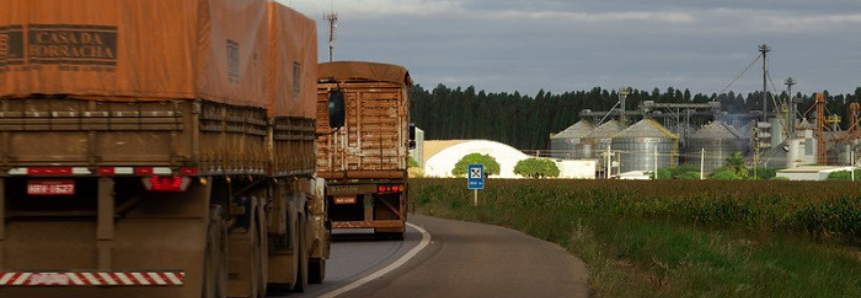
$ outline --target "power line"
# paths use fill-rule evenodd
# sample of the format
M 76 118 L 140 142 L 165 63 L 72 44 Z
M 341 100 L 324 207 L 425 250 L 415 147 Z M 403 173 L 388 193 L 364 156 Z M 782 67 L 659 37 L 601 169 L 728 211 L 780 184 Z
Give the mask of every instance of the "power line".
M 735 78 L 720 91 L 712 100 L 713 101 L 721 94 L 723 94 L 739 79 L 762 57 L 762 54 L 760 54 L 749 64 L 745 68 L 742 72 L 738 74 Z

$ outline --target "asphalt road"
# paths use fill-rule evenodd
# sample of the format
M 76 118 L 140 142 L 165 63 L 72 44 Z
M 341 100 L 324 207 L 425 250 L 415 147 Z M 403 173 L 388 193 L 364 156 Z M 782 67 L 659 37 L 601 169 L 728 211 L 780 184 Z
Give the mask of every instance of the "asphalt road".
M 305 294 L 290 294 L 283 297 L 332 297 L 333 291 L 343 298 L 364 297 L 377 297 L 381 298 L 400 297 L 428 298 L 479 297 L 589 297 L 588 275 L 585 264 L 557 245 L 545 242 L 509 229 L 487 225 L 446 220 L 418 215 L 410 217 L 410 222 L 426 230 L 430 235 L 430 243 L 402 265 L 384 275 L 379 269 L 390 269 L 401 257 L 420 245 L 423 235 L 414 228 L 410 228 L 404 241 L 376 241 L 368 234 L 338 235 L 332 245 L 332 256 L 327 265 L 327 278 L 322 285 L 313 285 Z M 344 292 L 346 285 L 353 289 Z M 370 281 L 356 282 L 364 278 Z

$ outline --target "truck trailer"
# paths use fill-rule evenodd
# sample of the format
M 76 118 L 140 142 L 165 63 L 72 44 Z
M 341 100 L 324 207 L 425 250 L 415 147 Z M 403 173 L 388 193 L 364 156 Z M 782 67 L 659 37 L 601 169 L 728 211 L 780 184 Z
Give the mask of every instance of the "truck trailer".
M 318 134 L 323 136 L 317 139 L 317 175 L 327 180 L 325 191 L 329 218 L 332 222 L 333 229 L 373 229 L 376 237 L 390 239 L 402 239 L 406 229 L 408 186 L 408 151 L 411 143 L 408 92 L 412 83 L 408 70 L 400 65 L 355 61 L 322 62 L 318 68 L 318 111 L 317 124 Z M 337 129 L 329 126 L 330 103 L 343 101 L 345 112 L 343 121 L 343 127 Z
M 97 0 L 0 0 L 0 131 L 0 297 L 264 297 L 268 286 L 301 291 L 311 282 L 322 282 L 329 253 L 329 225 L 323 193 L 325 180 L 316 177 L 316 27 L 313 20 L 289 8 L 264 0 L 101 1 Z

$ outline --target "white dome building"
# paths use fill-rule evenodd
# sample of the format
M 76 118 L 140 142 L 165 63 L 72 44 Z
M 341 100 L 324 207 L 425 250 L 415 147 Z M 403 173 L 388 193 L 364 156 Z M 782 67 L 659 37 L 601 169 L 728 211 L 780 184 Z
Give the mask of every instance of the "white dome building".
M 456 163 L 465 156 L 472 153 L 477 153 L 493 156 L 499 164 L 501 173 L 494 173 L 492 177 L 501 178 L 524 178 L 514 173 L 514 168 L 519 161 L 531 157 L 514 148 L 505 144 L 493 141 L 485 140 L 426 141 L 425 142 L 425 154 L 424 173 L 426 177 L 454 177 L 451 173 L 454 168 Z

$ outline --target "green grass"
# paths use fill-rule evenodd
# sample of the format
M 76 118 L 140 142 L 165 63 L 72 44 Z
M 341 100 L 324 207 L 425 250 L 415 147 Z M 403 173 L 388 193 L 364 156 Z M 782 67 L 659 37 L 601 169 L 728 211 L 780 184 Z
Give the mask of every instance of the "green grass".
M 514 228 L 537 237 L 561 244 L 590 265 L 590 283 L 597 297 L 861 297 L 861 252 L 856 244 L 861 231 L 861 190 L 839 183 L 796 183 L 784 181 L 758 181 L 754 183 L 685 181 L 675 181 L 657 184 L 610 181 L 521 180 L 517 181 L 491 180 L 480 194 L 480 206 L 472 207 L 472 193 L 466 190 L 464 179 L 419 179 L 411 181 L 411 194 L 414 210 L 420 213 L 458 219 L 484 222 Z

